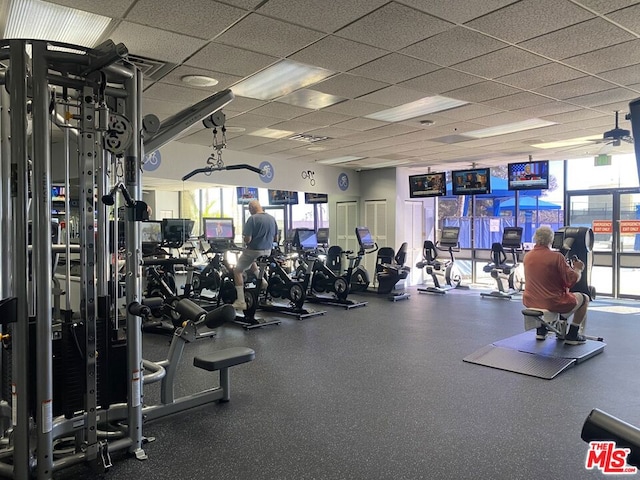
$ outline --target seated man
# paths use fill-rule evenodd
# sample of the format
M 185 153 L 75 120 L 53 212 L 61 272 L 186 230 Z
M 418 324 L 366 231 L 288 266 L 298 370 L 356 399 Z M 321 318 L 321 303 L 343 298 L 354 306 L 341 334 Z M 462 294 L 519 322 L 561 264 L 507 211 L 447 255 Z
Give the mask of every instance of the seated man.
M 576 259 L 573 263 L 573 267 L 569 265 L 562 254 L 550 249 L 555 234 L 549 227 L 543 226 L 536 230 L 534 235 L 535 247 L 524 256 L 524 267 L 526 282 L 526 286 L 523 297 L 523 304 L 528 308 L 539 308 L 562 314 L 566 318 L 573 314 L 573 319 L 565 338 L 565 345 L 578 345 L 586 342 L 586 338 L 578 333 L 580 325 L 586 317 L 588 303 L 590 299 L 587 295 L 579 292 L 570 292 L 569 289 L 578 282 L 584 269 L 584 263 Z M 536 339 L 544 340 L 547 332 L 546 327 L 542 326 L 537 329 Z

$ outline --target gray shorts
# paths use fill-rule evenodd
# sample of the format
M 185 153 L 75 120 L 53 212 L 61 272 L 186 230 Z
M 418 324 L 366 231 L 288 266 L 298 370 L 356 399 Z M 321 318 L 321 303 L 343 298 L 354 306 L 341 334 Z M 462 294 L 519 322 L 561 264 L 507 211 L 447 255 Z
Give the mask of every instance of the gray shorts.
M 243 272 L 249 268 L 258 257 L 263 256 L 268 256 L 271 254 L 271 250 L 261 250 L 245 249 L 240 256 L 237 261 L 236 270 Z

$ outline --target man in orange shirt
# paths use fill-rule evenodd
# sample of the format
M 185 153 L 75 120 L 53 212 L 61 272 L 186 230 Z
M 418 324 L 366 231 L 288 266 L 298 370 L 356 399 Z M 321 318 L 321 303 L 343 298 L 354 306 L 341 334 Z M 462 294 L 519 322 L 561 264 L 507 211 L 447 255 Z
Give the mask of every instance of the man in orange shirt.
M 586 317 L 588 304 L 590 299 L 586 294 L 579 292 L 572 292 L 568 290 L 580 280 L 584 267 L 584 263 L 577 259 L 573 261 L 573 266 L 569 265 L 562 253 L 551 250 L 554 234 L 550 227 L 542 226 L 536 230 L 534 235 L 535 247 L 525 255 L 523 263 L 525 272 L 526 286 L 523 296 L 523 304 L 528 308 L 539 308 L 560 313 L 567 318 L 573 314 L 573 318 L 565 338 L 565 344 L 572 345 L 578 345 L 586 342 L 586 338 L 578 333 L 580 326 Z M 543 326 L 537 329 L 536 339 L 545 340 L 547 329 Z

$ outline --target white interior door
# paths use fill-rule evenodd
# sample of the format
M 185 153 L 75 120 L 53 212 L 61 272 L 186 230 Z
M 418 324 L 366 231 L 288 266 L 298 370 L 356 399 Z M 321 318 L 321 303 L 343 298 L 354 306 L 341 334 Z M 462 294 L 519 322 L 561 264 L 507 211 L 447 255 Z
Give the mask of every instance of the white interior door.
M 422 202 L 412 201 L 405 201 L 404 206 L 404 218 L 410 220 L 404 226 L 404 238 L 399 238 L 399 243 L 406 241 L 408 244 L 407 258 L 405 264 L 411 268 L 410 274 L 408 278 L 408 285 L 415 285 L 423 282 L 423 273 L 422 269 L 416 269 L 415 264 L 422 259 L 423 233 L 424 227 L 423 206 Z

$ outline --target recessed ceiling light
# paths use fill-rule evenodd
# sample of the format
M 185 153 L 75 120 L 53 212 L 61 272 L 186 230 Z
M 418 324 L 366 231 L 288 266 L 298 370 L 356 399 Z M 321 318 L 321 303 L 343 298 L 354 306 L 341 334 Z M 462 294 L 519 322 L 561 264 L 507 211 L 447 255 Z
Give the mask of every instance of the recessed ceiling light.
M 229 133 L 239 133 L 247 131 L 245 127 L 235 126 L 226 126 L 226 131 Z
M 583 145 L 587 146 L 595 141 L 603 139 L 601 135 L 591 135 L 593 136 L 578 137 L 570 139 L 563 140 L 550 142 L 544 142 L 533 144 L 530 146 L 542 149 L 547 149 L 558 148 Z
M 461 135 L 478 139 L 485 138 L 534 129 L 558 124 L 557 122 L 547 121 L 536 118 L 526 120 L 477 130 L 463 133 Z
M 323 68 L 310 66 L 289 60 L 283 60 L 240 82 L 231 88 L 235 95 L 264 100 L 271 100 L 288 94 L 298 89 L 303 88 L 318 82 L 334 74 L 334 72 Z
M 111 22 L 112 18 L 38 0 L 11 0 L 9 8 L 9 13 L 3 39 L 22 38 L 54 41 L 89 47 L 94 47 Z
M 319 160 L 315 163 L 327 164 L 331 165 L 332 164 L 338 164 L 352 162 L 352 161 L 364 159 L 366 157 L 350 156 L 344 156 L 340 157 L 337 157 L 329 159 Z
M 266 128 L 262 128 L 249 133 L 247 134 L 253 136 L 257 136 L 267 138 L 281 139 L 282 138 L 289 137 L 296 132 L 274 129 Z
M 187 75 L 181 77 L 181 81 L 191 86 L 200 87 L 209 87 L 217 85 L 220 82 L 216 79 L 208 76 L 200 75 Z
M 429 97 L 425 97 L 419 100 L 381 111 L 365 116 L 365 118 L 390 122 L 397 122 L 420 116 L 442 111 L 447 110 L 468 104 L 468 102 L 441 96 L 433 96 Z

